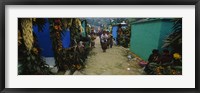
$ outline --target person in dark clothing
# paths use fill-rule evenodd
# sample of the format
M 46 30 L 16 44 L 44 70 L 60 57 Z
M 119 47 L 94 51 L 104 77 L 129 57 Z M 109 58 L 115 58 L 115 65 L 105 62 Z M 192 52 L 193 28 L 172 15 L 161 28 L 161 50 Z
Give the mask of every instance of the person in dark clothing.
M 106 32 L 106 33 L 108 37 L 107 40 L 107 48 L 109 48 L 110 43 L 111 35 L 109 31 Z
M 95 48 L 95 41 L 96 37 L 94 31 L 95 30 L 91 30 L 90 37 L 91 35 L 91 47 L 94 48 Z
M 110 48 L 112 48 L 113 44 L 113 36 L 111 34 L 110 41 Z
M 95 35 L 95 33 L 93 29 L 92 28 L 90 35 Z
M 165 49 L 164 48 L 163 53 L 160 60 L 160 64 L 163 66 L 169 66 L 172 60 L 172 56 L 170 54 L 169 50 Z
M 153 53 L 149 56 L 148 61 L 149 63 L 154 62 L 158 63 L 159 61 L 160 55 L 158 50 L 156 49 L 155 49 L 151 52 Z
M 123 26 L 120 24 L 118 26 L 117 35 L 116 42 L 117 40 L 117 45 L 120 45 L 122 36 L 123 31 L 121 27 Z
M 122 28 L 118 28 L 117 35 L 117 45 L 118 45 L 122 46 L 123 36 L 123 32 Z
M 144 71 L 148 74 L 155 74 L 151 72 L 153 72 L 153 69 L 151 69 L 150 64 L 151 63 L 155 63 L 159 64 L 160 56 L 159 51 L 157 49 L 153 49 L 155 50 L 152 50 L 152 54 L 149 56 L 148 60 L 148 64 L 146 65 Z

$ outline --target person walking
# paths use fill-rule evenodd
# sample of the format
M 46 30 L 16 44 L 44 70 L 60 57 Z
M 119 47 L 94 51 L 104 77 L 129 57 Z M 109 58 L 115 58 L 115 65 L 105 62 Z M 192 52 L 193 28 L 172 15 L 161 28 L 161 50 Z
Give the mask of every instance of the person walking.
M 107 36 L 106 31 L 103 31 L 103 35 L 102 33 L 101 38 L 102 48 L 103 52 L 106 52 L 107 47 L 107 43 L 108 35 Z
M 95 41 L 96 37 L 94 31 L 95 30 L 91 30 L 90 37 L 91 35 L 91 48 L 95 48 Z
M 107 32 L 106 32 L 108 36 L 107 43 L 107 48 L 109 48 L 110 44 L 110 43 L 111 36 L 108 30 Z

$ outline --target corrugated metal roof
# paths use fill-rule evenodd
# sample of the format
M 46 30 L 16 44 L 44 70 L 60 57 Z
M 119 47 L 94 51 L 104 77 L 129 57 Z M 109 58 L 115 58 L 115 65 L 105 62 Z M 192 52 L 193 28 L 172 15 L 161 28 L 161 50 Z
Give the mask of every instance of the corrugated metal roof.
M 132 24 L 136 24 L 141 23 L 154 21 L 163 20 L 172 20 L 174 18 L 144 18 L 146 19 L 142 19 L 135 22 L 130 23 Z

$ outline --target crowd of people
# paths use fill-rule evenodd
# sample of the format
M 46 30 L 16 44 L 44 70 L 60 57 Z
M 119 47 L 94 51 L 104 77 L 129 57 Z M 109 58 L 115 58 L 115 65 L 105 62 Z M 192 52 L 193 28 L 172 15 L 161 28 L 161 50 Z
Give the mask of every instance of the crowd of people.
M 130 29 L 126 28 L 127 29 L 122 29 L 122 26 L 120 25 L 118 25 L 117 36 L 116 38 L 113 38 L 111 31 L 107 31 L 102 29 L 103 30 L 99 30 L 96 34 L 93 28 L 92 31 L 91 29 L 89 36 L 90 34 L 91 40 L 91 47 L 94 48 L 95 46 L 95 42 L 96 36 L 99 36 L 100 40 L 100 42 L 103 52 L 106 52 L 106 49 L 111 48 L 112 48 L 112 47 L 114 44 L 119 46 L 123 46 L 123 47 L 127 48 L 129 47 L 130 39 L 130 32 L 129 34 L 130 30 L 129 32 Z
M 96 36 L 98 36 L 100 40 L 101 47 L 104 53 L 105 51 L 106 53 L 106 49 L 111 48 L 112 48 L 113 44 L 113 37 L 111 33 L 111 32 L 103 30 L 98 32 L 99 33 L 95 33 L 93 29 L 92 29 L 90 33 L 91 43 L 91 48 L 95 48 L 95 42 Z
M 110 47 L 111 49 L 113 45 L 113 37 L 111 33 L 107 31 L 108 32 L 104 31 L 103 32 L 104 33 L 98 35 L 100 36 L 100 41 L 103 52 L 106 52 L 106 49 Z

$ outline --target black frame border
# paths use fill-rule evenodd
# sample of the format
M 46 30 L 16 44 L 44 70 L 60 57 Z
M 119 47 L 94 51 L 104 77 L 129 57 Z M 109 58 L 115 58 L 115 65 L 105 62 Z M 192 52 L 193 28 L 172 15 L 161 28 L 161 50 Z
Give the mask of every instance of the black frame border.
M 199 44 L 200 35 L 199 30 L 200 32 L 200 0 L 122 0 L 124 1 L 118 0 L 34 0 L 30 1 L 26 0 L 3 0 L 1 1 L 0 2 L 0 50 L 0 58 L 1 62 L 0 63 L 0 92 L 3 93 L 28 93 L 26 92 L 32 93 L 36 93 L 34 92 L 41 93 L 67 93 L 65 92 L 72 93 L 76 93 L 80 92 L 87 93 L 94 93 L 92 92 L 100 93 L 104 92 L 105 93 L 110 93 L 114 92 L 119 93 L 130 93 L 134 92 L 139 93 L 166 93 L 170 92 L 175 93 L 200 93 L 199 80 L 200 71 L 199 66 L 200 68 L 199 60 L 198 55 L 199 57 L 199 48 L 200 42 Z M 195 88 L 144 88 L 96 88 L 91 88 L 93 89 L 87 88 L 5 88 L 5 6 L 8 5 L 195 5 L 195 83 Z

